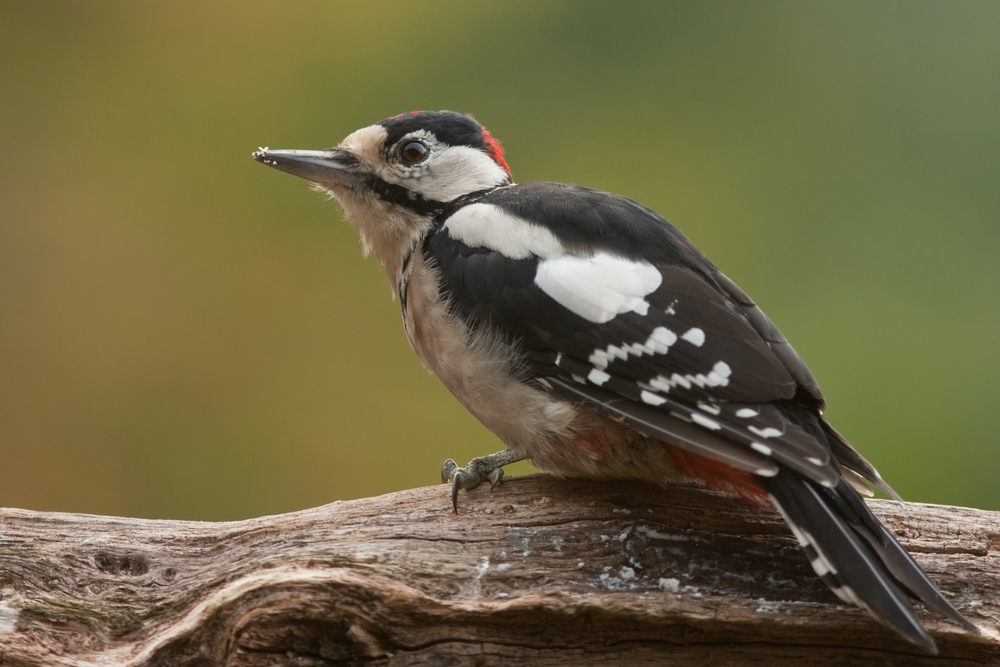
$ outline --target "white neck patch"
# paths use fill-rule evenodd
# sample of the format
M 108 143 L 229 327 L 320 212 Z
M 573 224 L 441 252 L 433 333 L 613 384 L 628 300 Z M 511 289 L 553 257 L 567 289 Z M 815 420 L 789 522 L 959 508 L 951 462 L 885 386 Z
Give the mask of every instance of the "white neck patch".
M 502 209 L 491 204 L 476 203 L 462 207 L 448 219 L 444 226 L 450 236 L 470 247 L 484 247 L 498 252 L 512 259 L 524 259 L 534 256 L 542 258 L 552 258 L 564 255 L 566 251 L 560 242 L 548 229 L 507 213 Z

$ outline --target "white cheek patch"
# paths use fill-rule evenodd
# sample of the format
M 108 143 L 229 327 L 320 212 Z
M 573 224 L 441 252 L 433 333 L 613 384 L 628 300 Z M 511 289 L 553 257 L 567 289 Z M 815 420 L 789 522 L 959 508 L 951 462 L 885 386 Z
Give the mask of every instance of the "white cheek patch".
M 535 256 L 545 259 L 561 256 L 566 251 L 559 241 L 548 229 L 509 214 L 499 207 L 489 204 L 478 203 L 464 206 L 448 219 L 444 226 L 451 237 L 471 247 L 484 247 L 499 252 L 510 259 L 524 259 Z
M 544 260 L 539 263 L 534 282 L 543 291 L 566 308 L 591 322 L 606 323 L 619 314 L 628 312 L 647 313 L 649 305 L 644 298 L 658 288 L 662 280 L 660 272 L 649 263 L 641 260 L 630 260 L 604 253 L 599 253 L 591 257 L 584 258 L 567 255 Z
M 466 146 L 451 146 L 435 150 L 432 145 L 430 156 L 420 170 L 400 184 L 428 199 L 440 202 L 449 202 L 461 196 L 499 186 L 509 181 L 509 175 L 494 160 L 481 150 Z

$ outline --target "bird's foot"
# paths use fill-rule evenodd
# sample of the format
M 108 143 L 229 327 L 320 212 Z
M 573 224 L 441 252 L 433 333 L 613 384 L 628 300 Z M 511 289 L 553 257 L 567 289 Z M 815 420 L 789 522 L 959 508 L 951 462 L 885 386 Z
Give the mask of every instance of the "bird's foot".
M 441 473 L 442 483 L 452 483 L 452 501 L 454 511 L 457 515 L 457 504 L 459 490 L 470 490 L 476 487 L 484 481 L 490 481 L 491 491 L 499 485 L 504 475 L 503 466 L 524 459 L 508 449 L 494 454 L 474 458 L 463 468 L 459 467 L 453 459 L 447 459 L 442 466 Z

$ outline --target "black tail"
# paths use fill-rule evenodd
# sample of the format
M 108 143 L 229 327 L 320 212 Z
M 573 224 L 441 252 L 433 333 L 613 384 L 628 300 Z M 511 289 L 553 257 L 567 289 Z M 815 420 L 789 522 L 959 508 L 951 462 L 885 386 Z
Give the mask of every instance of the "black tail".
M 935 642 L 924 629 L 915 614 L 910 601 L 911 596 L 970 631 L 978 633 L 977 629 L 948 602 L 919 566 L 871 513 L 857 492 L 843 479 L 836 488 L 825 488 L 785 470 L 773 477 L 757 477 L 758 482 L 771 494 L 772 502 L 785 519 L 809 558 L 816 573 L 842 600 L 855 604 L 911 642 L 932 653 L 937 653 Z

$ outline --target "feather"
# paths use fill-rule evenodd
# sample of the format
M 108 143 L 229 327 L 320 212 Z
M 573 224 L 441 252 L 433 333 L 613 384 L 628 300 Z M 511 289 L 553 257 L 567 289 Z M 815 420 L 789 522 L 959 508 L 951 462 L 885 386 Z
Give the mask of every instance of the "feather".
M 454 236 L 447 221 L 423 246 L 427 259 L 440 269 L 443 290 L 466 320 L 510 338 L 521 347 L 530 375 L 563 399 L 592 407 L 643 435 L 671 445 L 680 468 L 754 501 L 766 492 L 800 542 L 817 573 L 840 598 L 856 604 L 912 642 L 931 652 L 937 649 L 913 612 L 910 595 L 968 629 L 974 628 L 947 602 L 918 566 L 867 509 L 854 487 L 866 489 L 863 480 L 898 498 L 868 462 L 822 418 L 824 396 L 804 362 L 761 309 L 662 218 L 626 199 L 574 186 L 533 184 L 502 188 L 477 200 L 499 213 L 492 218 L 469 218 Z
M 808 481 L 786 473 L 759 480 L 772 497 L 772 501 L 808 555 L 815 571 L 840 598 L 863 608 L 873 617 L 897 632 L 911 642 L 932 653 L 937 654 L 935 642 L 924 630 L 914 612 L 908 597 L 879 555 L 873 552 L 854 528 L 823 497 L 823 491 Z M 830 493 L 842 496 L 856 493 L 844 482 Z M 936 596 L 947 604 L 935 588 Z

